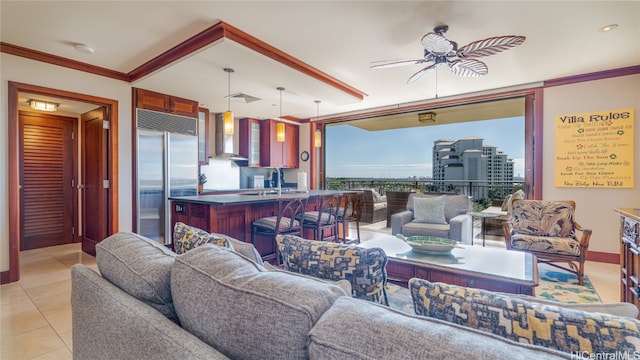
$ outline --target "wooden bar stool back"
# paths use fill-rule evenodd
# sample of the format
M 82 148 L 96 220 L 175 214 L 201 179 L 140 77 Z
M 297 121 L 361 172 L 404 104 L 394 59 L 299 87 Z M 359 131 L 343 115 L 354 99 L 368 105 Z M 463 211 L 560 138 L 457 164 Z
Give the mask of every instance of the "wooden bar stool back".
M 335 232 L 337 221 L 337 213 L 340 199 L 337 194 L 320 196 L 317 210 L 313 211 L 306 211 L 303 216 L 302 226 L 313 230 L 314 236 L 314 240 L 323 241 L 336 241 L 337 237 Z
M 361 215 L 363 196 L 363 192 L 359 191 L 354 191 L 352 192 L 347 192 L 343 195 L 341 205 L 338 210 L 337 221 L 337 225 L 342 224 L 343 233 L 340 233 L 338 227 L 336 227 L 336 233 L 338 237 L 338 242 L 349 244 L 360 244 L 360 233 L 359 224 Z M 349 222 L 355 222 L 357 237 L 355 238 L 349 238 Z
M 276 235 L 285 234 L 296 235 L 302 237 L 302 224 L 299 220 L 306 209 L 308 197 L 299 197 L 295 198 L 279 198 L 277 201 L 277 213 L 273 216 L 265 217 L 254 220 L 252 224 L 252 230 L 251 241 L 254 246 L 256 246 L 255 236 L 265 236 L 273 239 L 274 245 Z M 280 265 L 280 257 L 276 247 L 276 263 Z

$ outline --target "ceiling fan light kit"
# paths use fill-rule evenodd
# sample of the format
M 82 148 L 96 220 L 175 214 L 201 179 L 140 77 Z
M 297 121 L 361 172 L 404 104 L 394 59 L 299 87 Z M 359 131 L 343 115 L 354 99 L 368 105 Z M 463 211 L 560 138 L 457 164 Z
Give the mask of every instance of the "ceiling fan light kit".
M 424 54 L 423 59 L 376 62 L 372 64 L 370 68 L 382 68 L 429 63 L 429 65 L 410 76 L 406 84 L 412 84 L 427 74 L 432 72 L 440 65 L 447 64 L 453 74 L 463 77 L 478 77 L 488 74 L 488 69 L 486 64 L 476 58 L 493 55 L 520 45 L 525 41 L 527 37 L 511 35 L 492 37 L 472 42 L 460 48 L 456 42 L 449 40 L 444 36 L 448 29 L 448 25 L 440 25 L 435 27 L 433 31 L 423 36 L 421 43 L 424 48 Z

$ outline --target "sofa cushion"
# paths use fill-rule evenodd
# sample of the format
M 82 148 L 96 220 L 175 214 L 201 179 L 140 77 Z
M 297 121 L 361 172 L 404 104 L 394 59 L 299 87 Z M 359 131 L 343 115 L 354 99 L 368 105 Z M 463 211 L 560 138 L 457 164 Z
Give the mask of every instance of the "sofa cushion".
M 208 243 L 223 247 L 231 247 L 231 245 L 227 238 L 214 233 L 213 234 L 201 229 L 187 225 L 181 222 L 176 222 L 174 229 L 174 249 L 177 254 L 181 254 L 198 246 Z
M 130 232 L 119 232 L 108 237 L 96 245 L 96 262 L 101 275 L 106 279 L 124 291 L 154 308 L 178 324 L 178 318 L 175 312 L 170 289 L 171 268 L 176 255 L 160 243 Z
M 415 278 L 408 281 L 416 314 L 436 318 L 488 332 L 519 342 L 542 346 L 566 352 L 576 353 L 580 352 L 593 353 L 636 352 L 640 351 L 640 320 L 599 313 L 592 313 L 535 303 L 478 289 L 467 288 L 441 283 L 431 283 L 425 280 Z
M 470 198 L 466 195 L 445 195 L 446 199 L 445 204 L 445 219 L 448 224 L 451 220 L 451 219 L 459 215 L 465 214 L 471 211 L 471 202 Z
M 447 222 L 445 218 L 445 196 L 438 196 L 434 197 L 415 197 L 413 202 L 414 206 L 414 222 L 433 224 L 446 224 Z
M 260 265 L 264 264 L 261 256 L 253 245 L 253 244 L 241 241 L 229 236 L 222 234 L 216 234 L 216 235 L 225 237 L 228 239 L 232 249 L 236 252 L 250 259 Z
M 176 257 L 171 276 L 172 293 L 175 307 L 183 328 L 230 357 L 236 359 L 298 359 L 307 358 L 307 335 L 314 324 L 339 296 L 347 296 L 340 288 L 315 279 L 305 278 L 283 271 L 268 271 L 254 262 L 230 250 L 209 244 L 205 244 Z
M 451 227 L 450 224 L 431 224 L 412 222 L 402 225 L 402 234 L 407 237 L 412 236 L 423 236 L 428 232 L 428 236 L 432 236 L 444 238 L 450 238 L 450 231 Z
M 567 355 L 556 351 L 524 344 L 518 344 L 495 335 L 433 319 L 411 315 L 384 306 L 347 297 L 342 297 L 337 300 L 315 325 L 309 334 L 309 358 L 313 360 L 320 359 L 339 359 L 343 360 L 360 359 L 537 359 L 568 359 Z
M 344 279 L 335 281 L 334 280 L 322 279 L 325 282 L 339 287 L 347 294 L 352 294 L 352 288 L 350 282 Z M 263 264 L 263 265 L 266 270 L 273 271 L 287 271 L 282 268 L 278 267 L 267 262 Z M 297 276 L 309 278 L 317 280 L 319 279 L 308 275 L 304 275 L 299 273 L 295 273 Z
M 335 281 L 345 279 L 351 283 L 353 297 L 388 304 L 385 289 L 387 256 L 381 248 L 373 248 L 367 249 L 356 246 L 319 241 L 307 240 L 294 235 L 277 235 L 276 240 L 286 270 L 311 276 Z
M 634 304 L 625 302 L 592 303 L 564 303 L 533 296 L 520 294 L 500 293 L 495 293 L 505 296 L 521 299 L 529 302 L 560 307 L 564 308 L 590 312 L 598 312 L 618 316 L 633 318 L 637 318 L 640 313 L 639 309 Z

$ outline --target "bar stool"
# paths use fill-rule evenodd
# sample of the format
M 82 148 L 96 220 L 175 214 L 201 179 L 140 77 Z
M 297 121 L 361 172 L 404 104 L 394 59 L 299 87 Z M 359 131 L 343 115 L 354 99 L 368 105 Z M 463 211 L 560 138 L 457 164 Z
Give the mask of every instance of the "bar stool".
M 352 192 L 347 192 L 343 195 L 342 206 L 338 209 L 337 218 L 336 233 L 338 237 L 337 241 L 346 244 L 360 244 L 360 231 L 359 226 L 363 197 L 363 192 L 359 191 L 350 191 Z M 349 231 L 349 222 L 355 222 L 356 224 L 357 237 L 354 239 L 347 238 Z M 342 223 L 343 231 L 343 235 L 341 238 L 338 225 Z
M 281 196 L 277 201 L 277 215 L 260 218 L 253 221 L 252 228 L 251 242 L 258 250 L 264 246 L 258 246 L 255 240 L 256 236 L 263 236 L 271 238 L 273 241 L 272 245 L 275 250 L 275 261 L 277 265 L 281 263 L 279 252 L 275 241 L 275 237 L 280 234 L 295 235 L 302 237 L 302 225 L 299 220 L 306 209 L 308 197 L 283 198 Z M 270 260 L 265 258 L 264 260 Z
M 333 241 L 337 240 L 337 234 L 335 233 L 337 226 L 337 212 L 339 204 L 339 197 L 336 193 L 331 195 L 323 195 L 319 197 L 319 205 L 317 211 L 305 211 L 302 217 L 302 224 L 303 228 L 308 228 L 313 229 L 314 235 L 314 240 L 323 241 Z M 327 235 L 327 231 L 331 231 L 331 235 Z

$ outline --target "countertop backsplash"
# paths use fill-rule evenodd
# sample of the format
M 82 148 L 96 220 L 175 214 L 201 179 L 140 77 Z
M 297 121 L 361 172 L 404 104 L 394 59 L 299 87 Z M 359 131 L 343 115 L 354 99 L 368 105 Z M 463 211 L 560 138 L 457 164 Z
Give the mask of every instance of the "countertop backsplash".
M 203 186 L 203 190 L 225 190 L 246 189 L 252 187 L 252 180 L 254 175 L 263 175 L 266 182 L 271 179 L 273 168 L 242 167 L 238 166 L 235 162 L 229 159 L 213 158 L 209 158 L 209 164 L 200 166 L 200 173 L 204 173 L 207 177 L 207 181 Z M 282 169 L 285 181 L 282 186 L 296 187 L 298 169 Z

